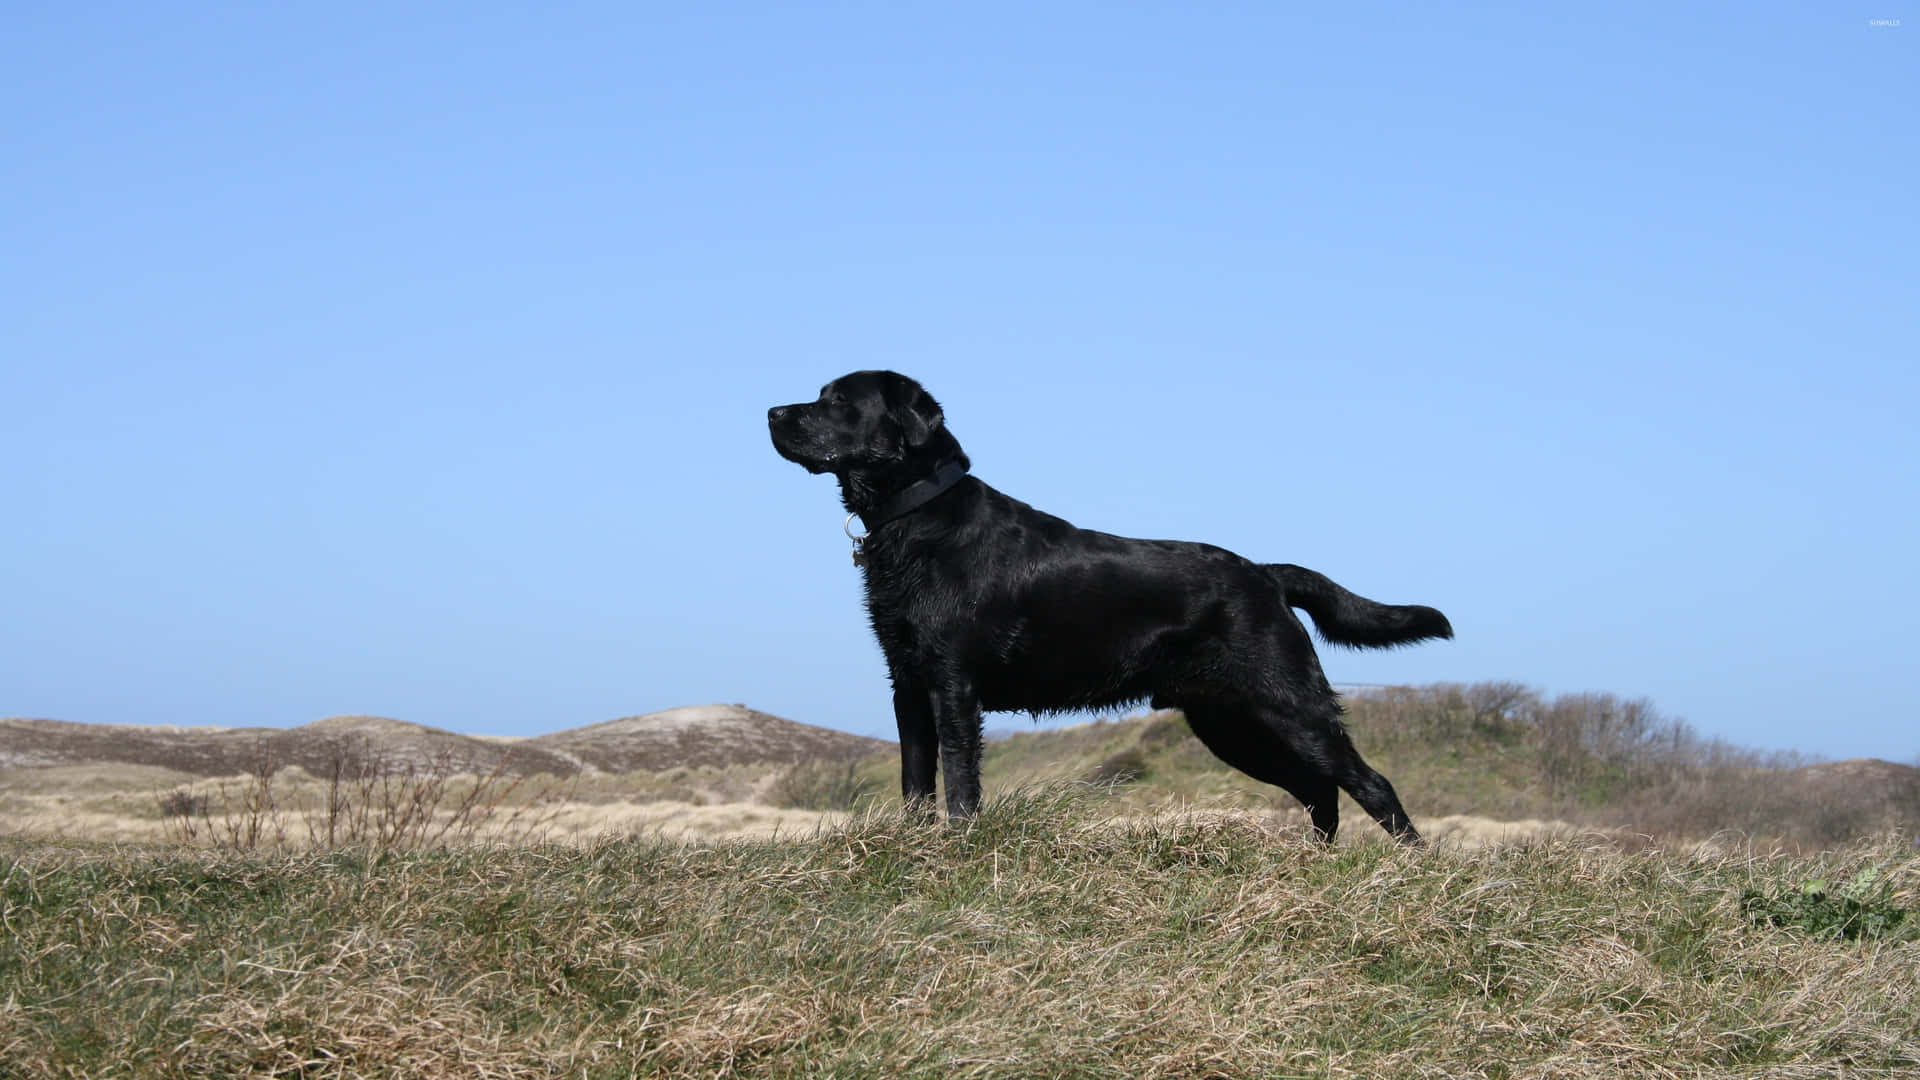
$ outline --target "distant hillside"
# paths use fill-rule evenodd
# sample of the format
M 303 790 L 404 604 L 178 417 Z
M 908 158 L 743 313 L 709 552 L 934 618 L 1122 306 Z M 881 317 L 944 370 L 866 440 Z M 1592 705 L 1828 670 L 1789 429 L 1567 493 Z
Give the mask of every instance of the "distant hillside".
M 808 760 L 862 757 L 894 748 L 891 742 L 803 724 L 735 704 L 681 707 L 543 735 L 518 744 L 564 757 L 589 771 L 618 773 L 669 768 L 764 763 L 790 764 Z
M 515 748 L 428 727 L 380 717 L 351 716 L 329 718 L 296 728 L 190 728 L 15 719 L 0 720 L 0 768 L 32 768 L 105 763 L 160 767 L 195 776 L 225 776 L 251 771 L 261 760 L 279 767 L 294 765 L 324 776 L 346 748 L 366 748 L 397 764 L 421 764 L 444 756 L 456 771 L 488 772 Z M 512 754 L 516 765 L 528 772 L 574 769 L 566 760 L 543 754 Z
M 455 772 L 571 775 L 576 772 L 622 772 L 702 765 L 785 764 L 808 759 L 858 757 L 891 747 L 891 743 L 790 721 L 733 704 L 672 709 L 524 739 L 479 738 L 383 717 L 336 716 L 294 728 L 198 728 L 78 723 L 50 720 L 0 719 L 0 769 L 106 764 L 157 767 L 196 776 L 228 776 L 251 771 L 263 760 L 275 768 L 295 765 L 322 777 L 346 754 L 376 756 L 385 763 L 402 766 L 444 762 Z

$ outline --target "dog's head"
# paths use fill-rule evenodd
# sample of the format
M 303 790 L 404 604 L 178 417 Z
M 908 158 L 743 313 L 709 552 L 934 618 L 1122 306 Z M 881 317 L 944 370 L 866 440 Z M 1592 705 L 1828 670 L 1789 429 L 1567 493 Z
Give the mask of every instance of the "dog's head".
M 834 473 L 845 481 L 851 478 L 878 480 L 900 476 L 910 481 L 950 460 L 967 460 L 946 425 L 940 405 L 914 379 L 889 371 L 858 371 L 829 382 L 814 402 L 772 407 L 767 414 L 772 442 L 780 455 L 814 473 Z

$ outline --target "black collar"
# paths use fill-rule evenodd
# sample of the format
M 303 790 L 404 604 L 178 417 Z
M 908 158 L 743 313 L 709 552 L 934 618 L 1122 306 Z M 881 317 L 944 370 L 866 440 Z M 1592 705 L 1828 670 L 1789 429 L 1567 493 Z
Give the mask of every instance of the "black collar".
M 869 532 L 890 521 L 905 515 L 925 505 L 957 484 L 968 471 L 967 465 L 959 459 L 950 459 L 936 469 L 932 476 L 917 481 L 892 498 L 871 509 L 859 513 L 865 529 Z

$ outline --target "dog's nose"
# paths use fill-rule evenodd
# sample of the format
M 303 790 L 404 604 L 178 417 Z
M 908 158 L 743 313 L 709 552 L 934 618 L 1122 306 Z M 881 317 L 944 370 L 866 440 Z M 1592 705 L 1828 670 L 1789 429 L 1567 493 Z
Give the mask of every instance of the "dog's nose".
M 788 412 L 789 406 L 776 406 L 768 409 L 768 417 L 769 423 L 774 423 L 783 419 Z

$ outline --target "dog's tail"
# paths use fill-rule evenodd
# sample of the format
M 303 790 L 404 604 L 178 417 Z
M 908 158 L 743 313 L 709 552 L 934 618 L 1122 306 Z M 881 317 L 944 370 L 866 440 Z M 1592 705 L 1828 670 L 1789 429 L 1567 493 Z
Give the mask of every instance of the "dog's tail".
M 1322 637 L 1332 643 L 1356 647 L 1391 647 L 1433 638 L 1449 639 L 1454 635 L 1448 619 L 1435 608 L 1418 605 L 1384 605 L 1354 594 L 1317 572 L 1293 564 L 1267 564 L 1263 566 L 1280 585 L 1290 606 L 1307 610 Z

